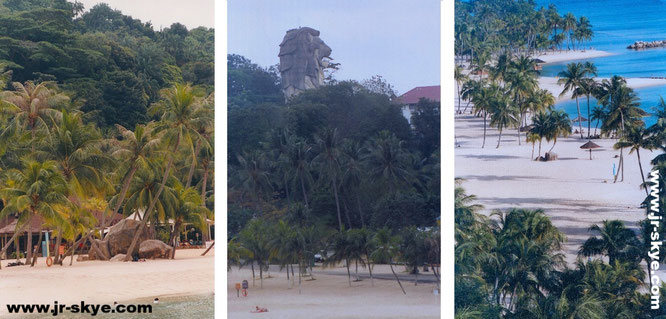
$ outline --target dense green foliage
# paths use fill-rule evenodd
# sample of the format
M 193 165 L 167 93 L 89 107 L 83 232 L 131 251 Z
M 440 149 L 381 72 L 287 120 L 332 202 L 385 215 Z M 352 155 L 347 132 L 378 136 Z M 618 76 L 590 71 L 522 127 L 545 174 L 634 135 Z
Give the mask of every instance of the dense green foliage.
M 538 7 L 533 1 L 515 0 L 479 0 L 467 1 L 455 0 L 455 54 L 460 57 L 466 56 L 475 61 L 487 60 L 491 56 L 495 56 L 507 52 L 517 54 L 523 53 L 530 54 L 540 51 L 561 49 L 566 41 L 566 49 L 576 49 L 576 45 L 582 46 L 585 41 L 591 40 L 593 33 L 590 22 L 584 15 L 577 19 L 571 12 L 561 16 L 555 6 L 551 4 L 548 8 Z
M 412 127 L 402 115 L 401 106 L 394 102 L 395 95 L 390 86 L 380 76 L 361 82 L 332 80 L 323 87 L 306 91 L 285 102 L 276 68 L 263 68 L 238 55 L 228 55 L 228 147 L 229 177 L 228 230 L 230 251 L 229 260 L 242 265 L 259 266 L 259 277 L 263 278 L 263 268 L 269 263 L 293 268 L 293 264 L 299 264 L 299 279 L 315 253 L 332 253 L 325 264 L 352 263 L 365 267 L 374 262 L 403 262 L 410 265 L 439 264 L 439 235 L 436 225 L 440 214 L 439 159 L 439 103 L 423 100 L 415 106 Z M 269 232 L 266 237 L 256 232 Z M 422 247 L 414 252 L 412 247 Z
M 208 93 L 213 91 L 214 31 L 204 27 L 188 30 L 181 24 L 176 23 L 160 31 L 153 30 L 153 26 L 123 14 L 103 3 L 83 11 L 82 5 L 61 0 L 29 0 L 25 1 L 5 1 L 0 7 L 0 64 L 12 72 L 12 79 L 17 82 L 34 81 L 56 81 L 72 98 L 74 104 L 80 105 L 82 110 L 91 114 L 100 127 L 108 127 L 117 124 L 132 128 L 137 123 L 146 124 L 151 118 L 145 113 L 148 106 L 158 100 L 160 90 L 178 82 L 188 82 L 194 85 L 199 85 Z
M 0 41 L 6 44 L 0 50 L 0 62 L 6 70 L 1 74 L 0 113 L 0 219 L 18 218 L 14 237 L 28 232 L 26 247 L 32 247 L 31 221 L 42 220 L 58 243 L 69 243 L 68 255 L 81 244 L 94 237 L 104 237 L 100 230 L 110 226 L 110 217 L 117 213 L 127 216 L 140 211 L 145 212 L 141 227 L 150 222 L 151 228 L 173 222 L 165 234 L 159 235 L 171 245 L 176 244 L 186 224 L 195 226 L 208 238 L 208 220 L 213 220 L 213 120 L 214 100 L 212 72 L 213 68 L 213 29 L 199 28 L 189 31 L 177 22 L 163 31 L 153 31 L 152 27 L 101 4 L 84 13 L 81 4 L 57 0 L 33 0 L 29 1 L 4 1 L 0 8 Z M 14 251 L 27 251 L 27 263 L 34 252 L 27 248 L 14 246 Z M 0 251 L 1 256 L 13 242 L 12 238 Z

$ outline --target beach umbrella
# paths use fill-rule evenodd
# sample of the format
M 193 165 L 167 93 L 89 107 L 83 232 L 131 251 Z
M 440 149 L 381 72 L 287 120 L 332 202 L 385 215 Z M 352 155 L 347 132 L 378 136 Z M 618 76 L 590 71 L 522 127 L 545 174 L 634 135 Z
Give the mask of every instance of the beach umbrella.
M 587 122 L 589 120 L 586 118 L 581 116 L 579 117 L 578 117 L 574 119 L 570 120 L 573 122 L 579 122 L 579 121 L 583 122 Z
M 592 151 L 592 149 L 600 148 L 602 146 L 600 146 L 595 143 L 591 141 L 589 141 L 586 143 L 579 147 L 585 150 L 589 150 L 590 154 L 590 160 L 592 160 L 592 155 L 591 157 Z
M 519 128 L 520 132 L 528 132 L 535 126 L 533 125 L 526 125 L 528 126 L 523 126 Z

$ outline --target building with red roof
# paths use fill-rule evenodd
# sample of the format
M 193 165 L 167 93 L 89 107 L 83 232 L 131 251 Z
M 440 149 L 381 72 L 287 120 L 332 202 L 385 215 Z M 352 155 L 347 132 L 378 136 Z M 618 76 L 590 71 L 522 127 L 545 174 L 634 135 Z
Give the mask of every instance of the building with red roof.
M 440 85 L 436 85 L 432 86 L 424 86 L 416 87 L 403 94 L 395 100 L 399 103 L 403 105 L 402 112 L 403 110 L 403 115 L 411 124 L 411 115 L 413 111 L 415 106 L 419 101 L 422 97 L 423 98 L 440 103 L 441 89 Z

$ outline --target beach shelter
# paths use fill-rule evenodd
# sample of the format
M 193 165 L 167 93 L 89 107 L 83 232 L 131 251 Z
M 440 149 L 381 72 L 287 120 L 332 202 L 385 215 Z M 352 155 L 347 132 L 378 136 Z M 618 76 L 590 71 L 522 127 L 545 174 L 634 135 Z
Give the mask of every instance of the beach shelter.
M 592 149 L 600 148 L 601 146 L 598 145 L 591 141 L 589 141 L 586 143 L 579 147 L 585 150 L 589 150 L 590 154 L 590 160 L 592 160 Z
M 582 116 L 578 117 L 575 117 L 577 118 L 570 120 L 573 122 L 587 122 L 588 120 L 588 119 Z

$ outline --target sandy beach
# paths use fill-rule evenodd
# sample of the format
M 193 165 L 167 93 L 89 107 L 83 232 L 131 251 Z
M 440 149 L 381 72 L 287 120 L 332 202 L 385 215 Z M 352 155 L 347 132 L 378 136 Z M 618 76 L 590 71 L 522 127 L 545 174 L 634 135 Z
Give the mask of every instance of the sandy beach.
M 574 60 L 588 59 L 609 56 L 613 54 L 605 51 L 595 50 L 587 50 L 579 51 L 581 50 L 558 51 L 550 51 L 538 54 L 533 57 L 537 58 L 547 63 L 553 63 Z
M 384 318 L 388 319 L 423 318 L 440 318 L 440 295 L 433 295 L 433 289 L 437 286 L 432 282 L 419 282 L 418 286 L 414 286 L 413 279 L 401 281 L 407 294 L 403 294 L 387 265 L 376 265 L 372 273 L 377 277 L 387 277 L 391 280 L 375 279 L 373 288 L 367 270 L 358 268 L 363 280 L 354 283 L 349 287 L 346 271 L 344 267 L 328 268 L 315 267 L 314 274 L 315 280 L 303 280 L 300 295 L 297 276 L 294 287 L 290 288 L 284 271 L 280 272 L 276 269 L 269 272 L 272 278 L 265 279 L 261 290 L 258 271 L 255 286 L 253 287 L 251 270 L 246 267 L 240 270 L 236 267 L 227 273 L 228 309 L 228 318 L 240 319 L 245 318 L 288 318 L 292 319 L 327 318 L 333 319 L 356 318 Z M 238 297 L 234 285 L 248 279 L 249 284 L 248 297 Z M 408 276 L 402 266 L 394 266 L 395 271 L 401 278 Z M 250 313 L 257 306 L 267 308 L 270 312 L 258 314 Z M 419 279 L 435 279 L 431 272 L 419 275 Z M 354 268 L 352 267 L 352 280 L 354 280 Z
M 44 258 L 39 258 L 34 269 L 28 266 L 6 267 L 6 264 L 15 260 L 3 260 L 0 272 L 0 291 L 2 291 L 2 308 L 0 308 L 0 315 L 7 315 L 5 304 L 24 303 L 52 304 L 56 300 L 60 303 L 78 303 L 82 301 L 89 303 L 111 304 L 115 301 L 121 302 L 163 296 L 193 295 L 210 294 L 214 293 L 214 249 L 205 256 L 200 256 L 204 249 L 185 249 L 176 251 L 176 260 L 148 260 L 144 262 L 125 262 L 91 261 L 77 262 L 75 257 L 73 266 L 69 267 L 69 257 L 63 266 L 46 267 Z
M 466 180 L 462 185 L 468 193 L 478 196 L 478 203 L 484 206 L 482 213 L 487 214 L 496 209 L 505 209 L 514 207 L 531 209 L 542 208 L 552 221 L 568 237 L 564 249 L 569 263 L 574 262 L 580 245 L 593 234 L 587 230 L 589 226 L 607 219 L 621 219 L 633 228 L 637 228 L 637 222 L 645 218 L 644 211 L 638 206 L 646 195 L 639 187 L 641 180 L 636 154 L 628 155 L 625 149 L 624 182 L 613 183 L 613 163 L 617 165 L 619 152 L 612 147 L 616 140 L 608 139 L 594 139 L 602 148 L 593 151 L 591 161 L 588 152 L 578 148 L 587 141 L 578 135 L 558 139 L 553 152 L 559 155 L 559 160 L 548 162 L 531 161 L 532 145 L 524 142 L 524 137 L 522 133 L 522 145 L 518 145 L 516 129 L 504 130 L 500 147 L 496 149 L 498 130 L 489 127 L 485 148 L 481 148 L 483 136 L 483 120 L 470 115 L 455 115 L 455 134 L 458 146 L 455 150 L 455 176 Z M 651 168 L 650 161 L 656 154 L 646 150 L 641 150 L 643 168 L 647 171 Z M 553 145 L 544 141 L 541 155 Z M 538 143 L 533 156 L 537 157 Z

